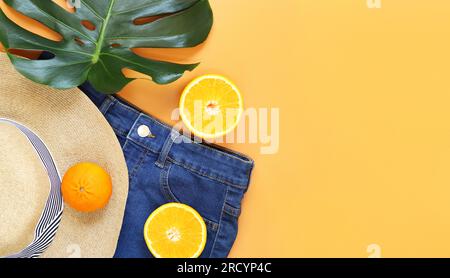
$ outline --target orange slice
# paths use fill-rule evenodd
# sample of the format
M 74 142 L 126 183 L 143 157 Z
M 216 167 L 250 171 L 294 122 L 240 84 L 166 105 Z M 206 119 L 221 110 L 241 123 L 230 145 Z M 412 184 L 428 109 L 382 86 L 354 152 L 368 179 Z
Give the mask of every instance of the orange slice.
M 180 114 L 183 121 L 187 128 L 195 135 L 202 138 L 209 139 L 220 137 L 234 130 L 238 124 L 242 115 L 243 109 L 243 103 L 240 91 L 230 80 L 222 76 L 216 75 L 204 75 L 193 80 L 183 91 L 180 101 Z
M 196 258 L 200 256 L 205 246 L 207 237 L 207 232 L 205 222 L 198 212 L 189 206 L 177 203 L 170 203 L 162 206 L 157 209 L 150 215 L 145 224 L 144 229 L 144 237 L 147 245 L 151 253 L 157 258 Z

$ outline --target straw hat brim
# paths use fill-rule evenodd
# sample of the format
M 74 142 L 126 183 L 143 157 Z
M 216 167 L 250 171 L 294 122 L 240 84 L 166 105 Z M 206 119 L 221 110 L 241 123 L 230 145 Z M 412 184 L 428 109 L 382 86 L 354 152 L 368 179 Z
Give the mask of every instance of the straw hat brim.
M 6 55 L 1 52 L 0 57 L 0 118 L 11 119 L 28 127 L 42 139 L 54 157 L 59 172 L 62 177 L 67 169 L 76 163 L 87 161 L 96 163 L 103 167 L 111 176 L 113 184 L 113 191 L 110 201 L 105 208 L 93 213 L 80 213 L 65 205 L 61 222 L 54 241 L 41 257 L 112 257 L 115 251 L 122 223 L 128 191 L 128 173 L 122 149 L 111 127 L 95 105 L 79 89 L 58 90 L 32 82 L 21 75 L 14 69 Z M 32 147 L 23 134 L 13 127 L 0 123 L 0 240 L 0 256 L 4 256 L 23 250 L 33 239 L 33 233 L 46 201 L 50 187 L 45 170 Z

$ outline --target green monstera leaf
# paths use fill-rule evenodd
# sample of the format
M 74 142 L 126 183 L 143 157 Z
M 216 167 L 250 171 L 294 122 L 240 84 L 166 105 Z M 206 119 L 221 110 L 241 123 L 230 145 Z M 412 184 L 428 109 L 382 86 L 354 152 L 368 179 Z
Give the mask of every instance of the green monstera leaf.
M 19 12 L 40 22 L 57 32 L 63 37 L 63 41 L 52 41 L 23 29 L 10 20 L 0 10 L 0 42 L 8 49 L 42 50 L 53 53 L 52 58 L 45 60 L 30 60 L 9 54 L 10 59 L 18 71 L 28 78 L 39 83 L 62 89 L 74 87 L 88 81 L 99 91 L 110 94 L 117 92 L 132 80 L 123 76 L 122 69 L 128 68 L 151 76 L 153 81 L 159 84 L 167 84 L 180 78 L 184 72 L 193 70 L 198 64 L 185 65 L 143 58 L 135 54 L 131 48 L 180 48 L 197 46 L 206 39 L 211 29 L 213 21 L 212 11 L 208 0 L 83 0 L 71 1 L 79 4 L 74 13 L 70 13 L 50 0 L 3 0 L 10 6 Z M 142 19 L 154 16 L 159 19 L 142 24 L 136 24 L 136 20 Z

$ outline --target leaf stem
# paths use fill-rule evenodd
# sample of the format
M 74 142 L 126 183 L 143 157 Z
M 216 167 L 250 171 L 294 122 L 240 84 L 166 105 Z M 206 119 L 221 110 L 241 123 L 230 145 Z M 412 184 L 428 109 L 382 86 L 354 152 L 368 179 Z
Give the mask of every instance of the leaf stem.
M 107 28 L 112 14 L 112 10 L 114 6 L 116 0 L 111 0 L 108 10 L 107 15 L 102 25 L 101 31 L 100 31 L 98 43 L 96 46 L 95 52 L 92 59 L 93 64 L 96 64 L 98 61 L 100 57 L 101 50 L 102 50 Z

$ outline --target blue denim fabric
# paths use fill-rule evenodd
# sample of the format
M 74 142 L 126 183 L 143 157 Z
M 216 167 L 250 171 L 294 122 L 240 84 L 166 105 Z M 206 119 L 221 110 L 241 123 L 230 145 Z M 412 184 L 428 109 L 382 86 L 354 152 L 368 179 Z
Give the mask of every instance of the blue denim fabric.
M 144 241 L 143 232 L 144 223 L 150 214 L 158 207 L 169 202 L 178 202 L 186 204 L 196 209 L 203 217 L 207 226 L 207 244 L 201 256 L 205 258 L 211 257 L 218 258 L 227 257 L 236 237 L 238 228 L 238 220 L 241 210 L 241 201 L 248 187 L 251 173 L 253 168 L 253 161 L 247 157 L 215 146 L 195 143 L 191 141 L 180 143 L 176 139 L 181 135 L 164 124 L 149 116 L 144 114 L 118 98 L 101 94 L 95 91 L 88 83 L 80 87 L 99 108 L 111 125 L 116 133 L 124 152 L 129 171 L 130 185 L 124 220 L 115 256 L 119 258 L 143 258 L 152 257 Z M 149 127 L 154 137 L 141 138 L 137 130 L 142 124 Z

